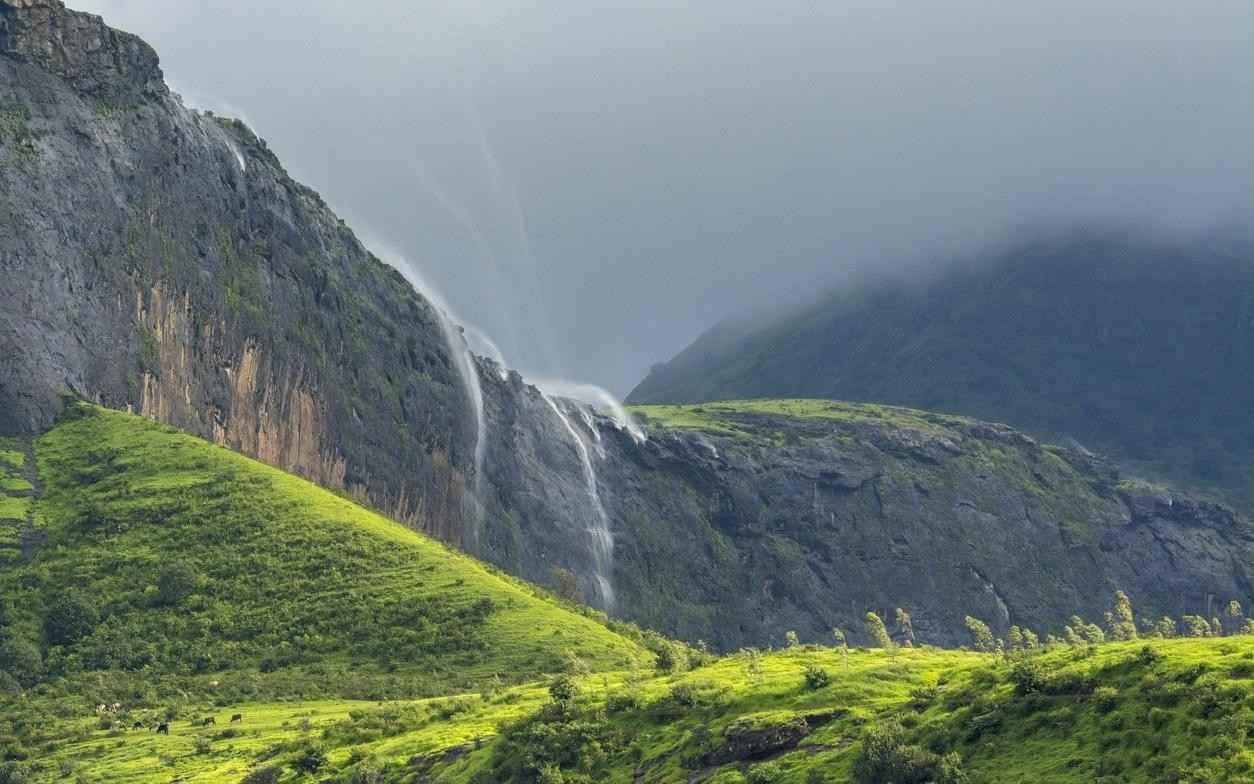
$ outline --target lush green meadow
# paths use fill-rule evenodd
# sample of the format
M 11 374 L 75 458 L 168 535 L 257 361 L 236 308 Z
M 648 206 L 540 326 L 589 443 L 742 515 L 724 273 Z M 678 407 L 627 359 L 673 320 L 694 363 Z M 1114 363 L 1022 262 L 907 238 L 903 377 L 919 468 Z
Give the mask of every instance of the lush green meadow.
M 1254 635 L 1066 643 L 994 653 L 903 647 L 855 649 L 790 645 L 717 657 L 565 603 L 304 481 L 137 417 L 81 405 L 33 445 L 37 466 L 27 464 L 25 444 L 0 453 L 0 467 L 31 485 L 17 492 L 46 536 L 29 556 L 0 563 L 0 782 L 406 782 L 586 784 L 590 782 L 813 784 L 817 782 L 1254 782 Z M 1236 614 L 1215 628 L 1214 633 L 1240 628 Z

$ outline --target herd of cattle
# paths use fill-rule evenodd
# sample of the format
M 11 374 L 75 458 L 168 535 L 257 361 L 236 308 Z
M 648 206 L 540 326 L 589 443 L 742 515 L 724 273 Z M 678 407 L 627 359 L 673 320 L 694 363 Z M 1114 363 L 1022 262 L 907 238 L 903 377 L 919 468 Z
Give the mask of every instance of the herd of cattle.
M 159 721 L 154 719 L 146 723 L 142 720 L 133 722 L 132 730 L 138 730 L 147 728 L 159 734 L 169 734 L 169 721 Z M 114 715 L 123 712 L 123 706 L 119 703 L 105 704 L 97 704 L 96 711 L 97 715 Z M 202 726 L 216 725 L 216 717 L 209 716 L 198 723 Z M 236 713 L 231 716 L 230 723 L 243 722 L 242 714 Z

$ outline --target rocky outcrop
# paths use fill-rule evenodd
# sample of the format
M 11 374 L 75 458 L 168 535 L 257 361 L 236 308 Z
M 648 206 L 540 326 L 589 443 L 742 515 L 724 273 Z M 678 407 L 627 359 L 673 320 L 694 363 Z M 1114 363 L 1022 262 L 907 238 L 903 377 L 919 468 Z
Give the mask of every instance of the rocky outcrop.
M 396 272 L 372 256 L 315 193 L 290 179 L 263 142 L 242 124 L 187 110 L 164 86 L 155 53 L 143 42 L 52 0 L 2 0 L 0 15 L 0 276 L 0 432 L 33 433 L 51 424 L 66 392 L 119 408 L 133 409 L 353 495 L 409 523 L 457 542 L 464 523 L 463 497 L 476 433 L 434 309 Z
M 1228 507 L 1123 479 L 1116 465 L 1086 451 L 1043 445 L 1005 426 L 887 407 L 813 403 L 820 415 L 770 412 L 770 404 L 721 404 L 701 409 L 704 427 L 671 427 L 651 421 L 647 440 L 638 440 L 607 417 L 570 417 L 589 449 L 615 542 L 611 577 L 621 614 L 654 628 L 729 650 L 745 644 L 782 643 L 785 630 L 796 630 L 804 640 L 828 641 L 835 626 L 861 639 L 862 617 L 869 609 L 891 619 L 895 607 L 907 609 L 920 642 L 964 643 L 963 617 L 974 614 L 1002 633 L 1013 623 L 1053 632 L 1073 613 L 1100 620 L 1117 589 L 1129 592 L 1143 617 L 1203 612 L 1216 601 L 1254 597 L 1254 528 Z M 570 435 L 544 404 L 541 392 L 513 375 L 485 385 L 491 424 L 479 555 L 529 579 L 547 583 L 554 563 L 569 565 L 580 575 L 585 596 L 596 597 L 586 528 L 592 513 L 577 481 L 579 471 Z
M 35 434 L 55 420 L 66 394 L 145 414 L 321 483 L 534 581 L 551 583 L 556 566 L 574 572 L 584 596 L 645 625 L 722 648 L 778 643 L 786 629 L 823 641 L 835 625 L 856 633 L 866 610 L 908 609 L 921 642 L 958 642 L 964 614 L 978 615 L 1000 630 L 1012 622 L 1050 629 L 1074 612 L 1099 618 L 1115 588 L 1126 590 L 1144 613 L 1202 611 L 1208 598 L 1250 600 L 1254 542 L 1247 522 L 1226 508 L 1124 481 L 1115 467 L 1086 452 L 1048 448 L 1006 427 L 890 409 L 847 406 L 801 416 L 760 407 L 691 414 L 718 420 L 708 427 L 650 425 L 647 440 L 583 405 L 546 396 L 519 376 L 480 359 L 484 425 L 479 427 L 469 388 L 439 314 L 401 275 L 372 256 L 314 192 L 290 179 L 263 141 L 238 122 L 190 111 L 163 86 L 156 55 L 142 42 L 51 0 L 0 0 L 0 434 Z

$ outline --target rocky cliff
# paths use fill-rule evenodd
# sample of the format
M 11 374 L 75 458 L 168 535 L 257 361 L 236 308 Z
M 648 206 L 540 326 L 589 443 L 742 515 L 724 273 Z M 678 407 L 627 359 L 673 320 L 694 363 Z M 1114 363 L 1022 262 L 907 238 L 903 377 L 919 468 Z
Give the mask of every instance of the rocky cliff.
M 240 123 L 188 110 L 164 85 L 156 56 L 143 42 L 52 0 L 0 0 L 0 433 L 30 434 L 50 425 L 68 394 L 139 412 L 337 489 L 528 578 L 548 583 L 559 565 L 576 573 L 584 597 L 624 617 L 721 647 L 778 642 L 787 628 L 818 640 L 835 624 L 855 629 L 862 612 L 906 607 L 924 641 L 955 642 L 967 612 L 993 623 L 1051 627 L 1075 611 L 1096 617 L 1115 588 L 1127 590 L 1146 612 L 1203 611 L 1209 598 L 1250 600 L 1254 539 L 1246 522 L 1224 508 L 1123 481 L 1111 466 L 1088 454 L 1045 447 L 1003 427 L 900 410 L 811 403 L 646 410 L 648 436 L 579 402 L 544 394 L 516 374 L 468 354 L 457 330 L 396 271 L 372 256 L 315 193 L 290 179 L 265 143 Z
M 643 624 L 726 649 L 750 643 L 782 643 L 785 630 L 797 630 L 803 639 L 825 640 L 836 625 L 859 635 L 867 609 L 887 617 L 899 606 L 911 613 L 919 639 L 946 644 L 965 642 L 964 615 L 980 617 L 1002 632 L 1013 623 L 1056 632 L 1072 613 L 1099 620 L 1117 589 L 1130 593 L 1143 617 L 1205 612 L 1232 597 L 1244 602 L 1254 595 L 1254 527 L 1229 508 L 1123 476 L 1112 463 L 1085 451 L 1044 445 L 1005 426 L 905 409 L 814 401 L 756 401 L 698 406 L 637 408 L 649 437 L 641 441 L 604 416 L 573 421 L 593 458 L 600 497 L 614 532 L 612 579 L 619 612 Z M 532 579 L 543 580 L 552 560 L 577 563 L 584 522 L 593 516 L 587 497 L 559 479 L 579 470 L 572 439 L 542 408 L 538 393 L 517 380 L 487 386 L 495 414 L 505 409 L 512 441 L 499 445 L 510 457 L 488 461 L 492 495 L 480 550 L 486 557 Z M 584 591 L 595 598 L 595 581 L 584 579 Z
M 155 52 L 136 37 L 109 29 L 98 17 L 71 11 L 55 0 L 4 0 L 0 8 L 0 343 L 0 431 L 33 433 L 52 423 L 64 393 L 139 411 L 368 501 L 389 514 L 456 541 L 463 517 L 462 498 L 471 468 L 475 426 L 436 311 L 395 271 L 372 256 L 315 193 L 290 179 L 267 146 L 242 124 L 187 110 L 165 86 Z

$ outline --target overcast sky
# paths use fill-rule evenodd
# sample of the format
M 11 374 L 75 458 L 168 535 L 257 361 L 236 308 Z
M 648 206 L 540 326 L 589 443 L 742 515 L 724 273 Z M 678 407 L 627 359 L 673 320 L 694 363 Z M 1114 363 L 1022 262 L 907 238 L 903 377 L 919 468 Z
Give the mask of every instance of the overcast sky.
M 665 360 L 721 317 L 829 287 L 853 276 L 927 263 L 1042 225 L 1123 221 L 1183 232 L 1250 224 L 1254 211 L 1254 4 L 1247 0 L 1051 0 L 1047 2 L 862 0 L 648 0 L 515 2 L 400 0 L 69 0 L 147 39 L 161 54 L 167 78 L 191 105 L 241 116 L 268 141 L 294 175 L 318 189 L 373 249 L 414 266 L 461 317 L 492 334 L 514 366 L 538 374 L 596 382 L 624 395 L 655 361 Z

